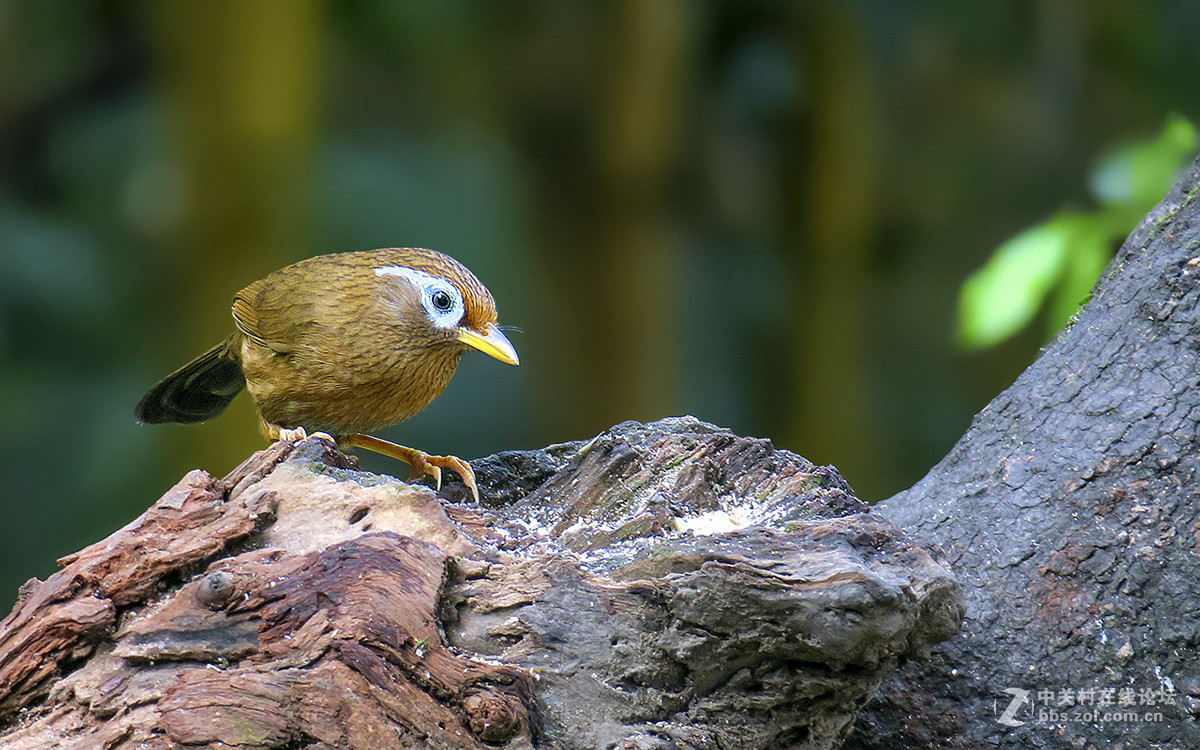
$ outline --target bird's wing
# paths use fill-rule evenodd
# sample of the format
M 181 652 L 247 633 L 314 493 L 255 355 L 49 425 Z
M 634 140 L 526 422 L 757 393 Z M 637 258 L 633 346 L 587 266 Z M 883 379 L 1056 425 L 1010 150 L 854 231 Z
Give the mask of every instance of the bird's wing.
M 296 331 L 293 326 L 287 325 L 287 317 L 278 315 L 260 316 L 259 312 L 264 306 L 273 307 L 268 295 L 260 282 L 255 282 L 235 295 L 232 311 L 235 325 L 242 334 L 253 343 L 281 354 L 294 351 Z M 273 318 L 278 322 L 274 325 L 267 323 Z

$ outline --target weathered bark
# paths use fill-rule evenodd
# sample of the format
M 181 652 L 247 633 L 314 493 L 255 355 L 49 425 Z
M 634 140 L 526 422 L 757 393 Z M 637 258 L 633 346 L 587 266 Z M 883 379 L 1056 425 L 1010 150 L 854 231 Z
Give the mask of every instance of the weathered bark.
M 1076 320 L 1013 385 L 986 407 L 949 455 L 916 485 L 877 508 L 888 519 L 941 548 L 965 587 L 968 612 L 962 635 L 940 646 L 929 665 L 911 664 L 891 679 L 865 712 L 848 747 L 863 748 L 1171 748 L 1200 747 L 1200 662 L 1200 517 L 1196 437 L 1200 419 L 1200 161 L 1129 237 Z
M 3 748 L 552 748 L 831 748 L 845 735 L 857 710 L 894 666 L 955 633 L 962 615 L 958 589 L 949 572 L 857 501 L 835 471 L 688 418 L 643 425 L 628 422 L 586 443 L 497 456 L 475 463 L 487 506 L 470 505 L 460 483 L 441 493 L 362 472 L 320 438 L 272 446 L 220 481 L 196 470 L 124 530 L 64 560 L 65 568 L 44 582 L 31 582 L 0 630 L 0 710 L 10 723 L 0 739 Z

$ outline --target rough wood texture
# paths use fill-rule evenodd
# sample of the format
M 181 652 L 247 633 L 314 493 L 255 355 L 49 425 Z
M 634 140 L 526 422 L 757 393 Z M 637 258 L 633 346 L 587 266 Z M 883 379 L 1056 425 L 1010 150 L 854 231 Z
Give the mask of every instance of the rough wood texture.
M 654 425 L 622 424 L 579 449 L 571 445 L 566 465 L 520 501 L 492 512 L 494 531 L 517 541 L 521 563 L 491 567 L 450 587 L 455 606 L 447 625 L 447 639 L 462 648 L 523 666 L 536 674 L 548 745 L 566 748 L 834 748 L 860 705 L 896 663 L 955 633 L 962 614 L 957 588 L 947 571 L 866 510 L 832 468 L 818 467 L 765 441 L 742 438 L 693 420 L 665 420 Z M 522 453 L 515 461 L 537 464 Z
M 33 581 L 0 629 L 0 709 L 9 723 L 0 740 L 2 748 L 538 748 L 831 748 L 845 735 L 857 710 L 892 668 L 955 633 L 963 612 L 957 586 L 948 571 L 858 502 L 835 471 L 691 419 L 623 424 L 589 442 L 492 457 L 475 463 L 487 506 L 468 504 L 461 484 L 445 487 L 441 500 L 427 488 L 361 472 L 320 438 L 270 447 L 221 480 L 193 471 L 129 527 L 63 561 L 65 568 L 44 582 Z
M 918 484 L 881 505 L 883 515 L 942 549 L 965 586 L 969 612 L 963 635 L 940 646 L 929 666 L 909 664 L 868 708 L 850 748 L 1200 748 L 1200 516 L 1196 480 L 1200 467 L 1196 443 L 1200 418 L 1200 161 L 1128 238 L 1074 324 L 1007 390 L 986 407 L 949 455 Z

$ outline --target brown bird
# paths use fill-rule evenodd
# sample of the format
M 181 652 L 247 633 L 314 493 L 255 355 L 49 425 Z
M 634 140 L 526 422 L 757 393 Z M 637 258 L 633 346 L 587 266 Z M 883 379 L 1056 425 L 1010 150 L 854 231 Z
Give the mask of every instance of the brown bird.
M 234 333 L 157 384 L 135 406 L 135 417 L 143 423 L 194 423 L 214 418 L 245 386 L 256 404 L 263 434 L 270 440 L 303 438 L 309 432 L 327 432 L 342 446 L 360 446 L 411 464 L 411 480 L 429 473 L 440 486 L 442 468 L 457 471 L 478 500 L 474 474 L 469 464 L 453 456 L 434 456 L 362 433 L 403 421 L 426 407 L 448 384 L 464 351 L 472 347 L 511 365 L 520 364 L 515 349 L 497 326 L 497 310 L 491 293 L 466 267 L 443 253 L 425 249 L 395 248 L 317 256 L 280 269 L 236 293 L 233 303 Z

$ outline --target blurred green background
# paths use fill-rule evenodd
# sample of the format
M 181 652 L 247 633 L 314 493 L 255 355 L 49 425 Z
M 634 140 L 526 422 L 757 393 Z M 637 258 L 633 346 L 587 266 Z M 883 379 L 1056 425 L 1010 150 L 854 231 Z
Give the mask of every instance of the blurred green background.
M 323 252 L 403 245 L 437 247 L 466 263 L 493 291 L 523 361 L 519 369 L 469 354 L 446 393 L 421 415 L 381 435 L 422 449 L 467 457 L 588 437 L 618 421 L 688 413 L 838 466 L 865 499 L 876 501 L 910 485 L 947 452 L 976 412 L 1034 359 L 1046 333 L 1036 325 L 990 349 L 968 352 L 955 345 L 956 303 L 962 282 L 1008 239 L 1064 209 L 1089 209 L 1088 173 L 1099 153 L 1158 135 L 1171 111 L 1200 122 L 1200 4 L 1187 0 L 895 1 L 643 0 L 392 1 L 232 0 L 161 2 L 106 0 L 0 0 L 0 438 L 3 442 L 0 600 L 11 600 L 20 581 L 54 571 L 53 561 L 130 521 L 190 468 L 223 474 L 261 445 L 247 397 L 205 426 L 137 426 L 131 407 L 158 379 L 227 334 L 232 293 L 279 266 Z M 406 467 L 368 456 L 367 467 L 401 474 Z

